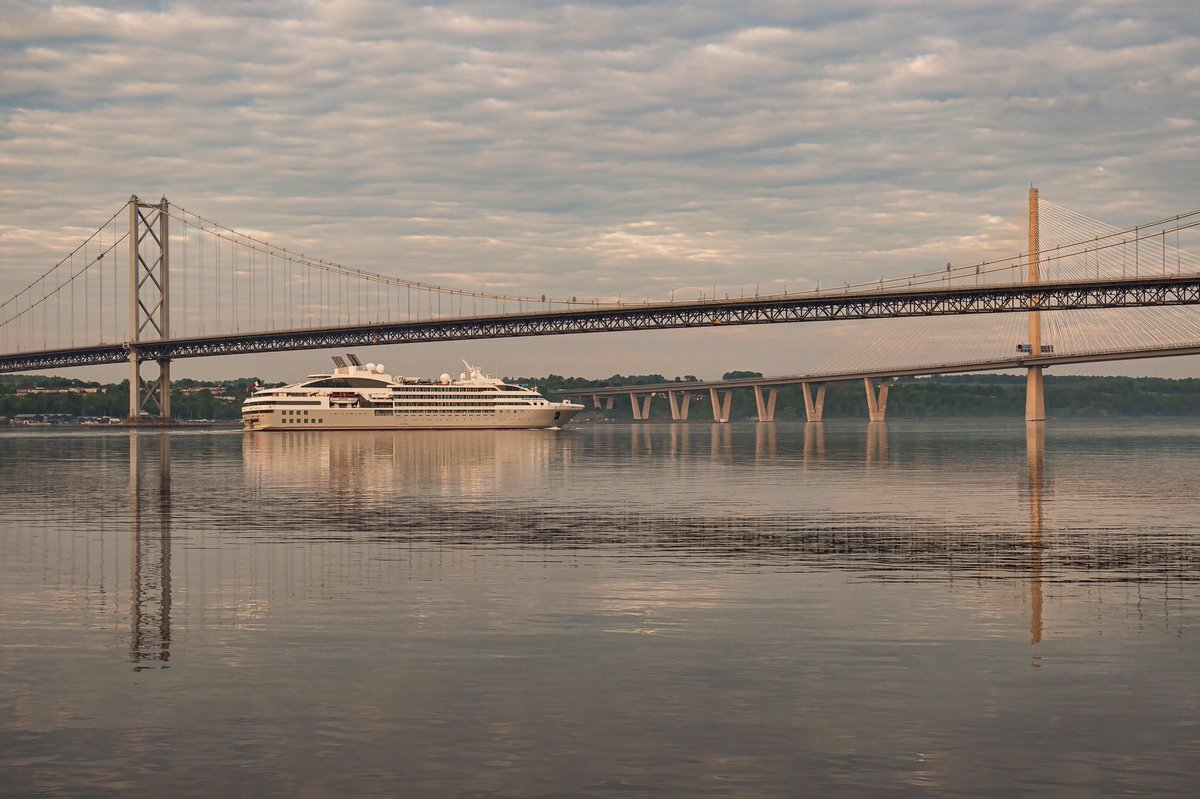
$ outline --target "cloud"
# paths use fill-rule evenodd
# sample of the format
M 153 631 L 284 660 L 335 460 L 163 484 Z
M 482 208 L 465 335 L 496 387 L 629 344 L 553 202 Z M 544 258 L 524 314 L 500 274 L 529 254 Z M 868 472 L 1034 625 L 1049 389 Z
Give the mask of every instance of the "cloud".
M 0 44 L 0 295 L 7 297 L 65 254 L 71 234 L 103 221 L 131 193 L 167 197 L 227 225 L 263 231 L 272 241 L 364 269 L 430 282 L 438 278 L 536 296 L 635 296 L 864 280 L 982 258 L 1009 247 L 1012 231 L 986 221 L 1019 213 L 1028 184 L 1095 217 L 1130 223 L 1195 206 L 1200 25 L 1188 3 L 1155 4 L 1131 14 L 1122 4 L 963 3 L 851 2 L 833 8 L 771 2 L 313 4 L 279 1 L 263 3 L 9 4 Z

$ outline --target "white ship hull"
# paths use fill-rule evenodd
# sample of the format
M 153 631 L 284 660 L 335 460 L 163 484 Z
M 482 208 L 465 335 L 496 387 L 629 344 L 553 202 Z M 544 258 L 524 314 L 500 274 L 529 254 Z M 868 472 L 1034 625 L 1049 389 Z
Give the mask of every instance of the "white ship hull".
M 402 429 L 425 430 L 462 429 L 540 429 L 563 426 L 583 409 L 579 406 L 562 408 L 556 404 L 548 408 L 497 410 L 493 411 L 490 418 L 483 414 L 470 414 L 450 412 L 406 412 L 402 415 L 378 415 L 370 409 L 315 408 L 310 410 L 309 415 L 287 419 L 277 414 L 258 414 L 252 418 L 243 416 L 245 430 L 270 431 L 309 430 L 387 430 Z
M 536 429 L 562 427 L 584 408 L 572 402 L 550 402 L 535 391 L 488 377 L 471 366 L 456 380 L 444 375 L 436 381 L 391 376 L 384 373 L 382 365 L 359 363 L 355 356 L 347 356 L 352 364 L 335 357 L 336 370 L 330 374 L 310 375 L 305 380 L 275 388 L 257 390 L 243 403 L 242 416 L 246 431 L 359 430 Z

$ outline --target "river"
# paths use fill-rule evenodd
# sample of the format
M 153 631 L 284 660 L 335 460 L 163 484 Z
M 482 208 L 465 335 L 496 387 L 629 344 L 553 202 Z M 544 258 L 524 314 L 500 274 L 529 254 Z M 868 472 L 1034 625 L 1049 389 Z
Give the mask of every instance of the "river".
M 1198 637 L 1200 423 L 1125 419 L 1049 421 L 1043 434 L 1019 421 L 830 422 L 823 424 L 594 424 L 554 431 L 287 433 L 12 430 L 0 433 L 0 796 L 411 796 L 416 797 L 1193 796 L 1200 784 L 1200 647 Z

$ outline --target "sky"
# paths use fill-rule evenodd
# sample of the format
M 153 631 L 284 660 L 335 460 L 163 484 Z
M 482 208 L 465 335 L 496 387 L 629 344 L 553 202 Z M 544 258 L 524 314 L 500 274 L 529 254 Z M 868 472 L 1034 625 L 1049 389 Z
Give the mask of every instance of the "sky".
M 910 273 L 1011 251 L 1031 183 L 1047 199 L 1104 222 L 1128 226 L 1200 207 L 1200 15 L 1193 0 L 1174 2 L 653 2 L 228 2 L 128 2 L 97 5 L 0 0 L 0 297 L 9 298 L 58 260 L 133 195 L 170 201 L 236 229 L 354 268 L 475 291 L 656 299 L 712 291 L 769 291 Z M 904 328 L 834 323 L 395 346 L 359 354 L 404 374 L 455 372 L 461 357 L 507 375 L 654 373 L 715 377 L 734 368 L 790 375 L 827 362 L 842 346 L 904 336 Z M 328 368 L 328 352 L 316 351 L 178 361 L 173 376 L 292 378 Z M 1086 372 L 1200 376 L 1200 358 L 1072 368 Z M 99 367 L 63 373 L 93 379 L 122 379 L 124 368 Z

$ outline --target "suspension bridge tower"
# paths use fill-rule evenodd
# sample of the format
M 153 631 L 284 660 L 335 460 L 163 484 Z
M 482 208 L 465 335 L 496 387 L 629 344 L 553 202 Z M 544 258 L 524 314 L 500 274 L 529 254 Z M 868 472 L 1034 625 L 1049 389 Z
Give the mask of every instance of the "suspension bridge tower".
M 1039 255 L 1040 245 L 1038 188 L 1030 187 L 1029 194 L 1028 252 L 1028 280 L 1031 285 L 1039 282 Z M 1027 372 L 1026 422 L 1040 422 L 1045 420 L 1043 373 L 1043 366 L 1030 366 Z M 1031 304 L 1031 309 L 1028 313 L 1028 320 L 1030 355 L 1035 358 L 1041 356 L 1041 325 L 1040 314 L 1036 301 Z
M 130 291 L 129 303 L 130 311 L 129 338 L 126 345 L 131 366 L 128 425 L 171 424 L 170 407 L 170 359 L 157 359 L 159 375 L 149 382 L 141 377 L 142 358 L 139 352 L 140 342 L 169 339 L 169 238 L 168 233 L 169 205 L 164 196 L 158 204 L 143 203 L 135 194 L 129 199 Z

